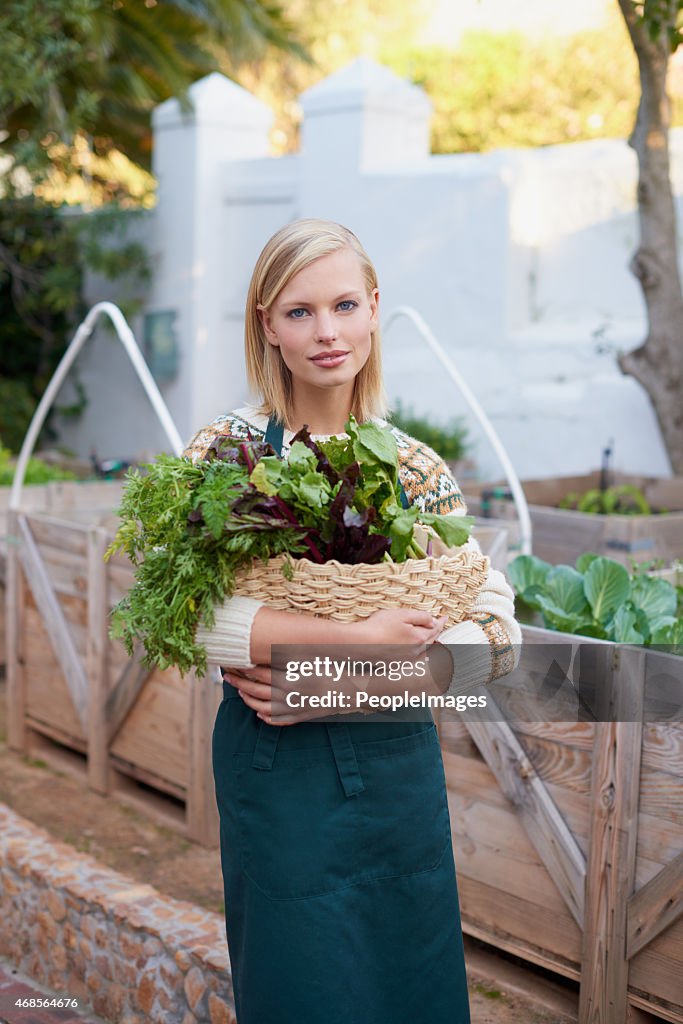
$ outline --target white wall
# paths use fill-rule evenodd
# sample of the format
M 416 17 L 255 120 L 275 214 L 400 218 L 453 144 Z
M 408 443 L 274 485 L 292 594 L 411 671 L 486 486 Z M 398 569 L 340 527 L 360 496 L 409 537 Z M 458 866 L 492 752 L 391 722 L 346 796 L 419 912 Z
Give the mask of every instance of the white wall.
M 586 471 L 598 465 L 601 449 L 612 440 L 619 469 L 666 474 L 668 463 L 647 397 L 636 383 L 619 374 L 614 353 L 640 343 L 645 331 L 642 298 L 626 266 L 636 243 L 635 156 L 621 140 L 471 155 L 431 156 L 428 141 L 429 104 L 422 92 L 364 57 L 303 94 L 302 152 L 278 160 L 266 155 L 270 112 L 238 86 L 214 74 L 193 87 L 194 114 L 184 117 L 174 100 L 163 104 L 155 114 L 155 172 L 160 181 L 159 201 L 150 224 L 150 247 L 159 262 L 147 309 L 177 309 L 182 361 L 178 379 L 163 389 L 183 437 L 247 397 L 242 366 L 243 306 L 252 265 L 266 239 L 285 222 L 301 215 L 341 220 L 358 234 L 378 267 L 383 313 L 403 304 L 413 305 L 426 319 L 485 406 L 523 477 Z M 393 326 L 383 344 L 389 395 L 441 419 L 467 412 L 463 403 L 413 328 L 405 322 Z M 90 384 L 99 407 L 98 388 L 116 392 L 118 413 L 79 435 L 78 446 L 89 447 L 98 432 L 121 439 L 115 450 L 98 443 L 101 454 L 134 454 L 153 435 L 130 374 L 107 363 L 107 379 Z M 673 171 L 677 192 L 683 192 L 683 132 L 672 133 Z M 484 474 L 498 474 L 495 461 L 482 440 L 475 450 Z

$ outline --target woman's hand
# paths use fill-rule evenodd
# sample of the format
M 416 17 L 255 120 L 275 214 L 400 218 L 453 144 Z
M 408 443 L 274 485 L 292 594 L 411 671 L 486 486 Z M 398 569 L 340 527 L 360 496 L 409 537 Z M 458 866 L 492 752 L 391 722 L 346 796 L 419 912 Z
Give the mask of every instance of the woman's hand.
M 434 642 L 445 628 L 447 617 L 435 618 L 427 611 L 397 608 L 379 610 L 367 618 L 351 624 L 349 628 L 354 634 L 348 639 L 350 643 L 375 647 L 402 647 L 401 655 L 412 656 L 423 652 L 428 645 Z M 380 652 L 384 657 L 387 653 L 385 650 Z
M 446 617 L 436 619 L 428 612 L 410 609 L 382 609 L 365 619 L 346 626 L 345 643 L 364 649 L 353 653 L 366 659 L 386 661 L 396 658 L 406 661 L 418 657 L 436 640 L 445 627 Z M 291 716 L 287 715 L 286 695 L 292 689 L 291 685 L 278 686 L 279 671 L 274 672 L 269 665 L 257 665 L 252 668 L 224 668 L 223 679 L 236 688 L 244 702 L 255 711 L 258 717 L 270 724 L 290 725 L 301 721 L 330 716 L 330 708 L 292 710 Z M 326 648 L 320 644 L 320 655 L 324 657 Z
M 278 687 L 277 680 L 280 673 L 272 670 L 270 666 L 261 665 L 250 668 L 222 668 L 223 679 L 235 688 L 246 705 L 256 712 L 257 716 L 268 724 L 290 725 L 320 717 L 329 717 L 331 711 L 326 708 L 289 709 L 286 702 L 287 693 L 291 691 L 291 687 L 285 683 L 283 688 Z
M 256 712 L 258 717 L 265 721 L 270 720 L 272 713 L 273 696 L 272 687 L 272 671 L 270 666 L 258 665 L 251 668 L 222 668 L 223 679 L 237 690 L 244 703 Z M 280 724 L 292 724 L 287 721 Z

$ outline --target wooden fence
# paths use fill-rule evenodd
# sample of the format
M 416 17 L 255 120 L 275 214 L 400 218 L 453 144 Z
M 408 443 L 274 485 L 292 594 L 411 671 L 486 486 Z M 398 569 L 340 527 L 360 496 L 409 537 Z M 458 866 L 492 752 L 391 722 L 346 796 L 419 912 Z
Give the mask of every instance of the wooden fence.
M 90 787 L 103 795 L 114 791 L 167 818 L 197 842 L 212 846 L 218 841 L 218 824 L 209 755 L 213 719 L 222 695 L 215 681 L 191 674 L 183 679 L 176 670 L 150 671 L 142 666 L 139 654 L 129 659 L 121 643 L 108 637 L 109 610 L 133 583 L 133 569 L 126 559 L 115 557 L 105 564 L 103 554 L 113 537 L 115 522 L 109 510 L 116 504 L 109 486 L 105 509 L 98 515 L 95 507 L 104 497 L 79 491 L 79 505 L 53 514 L 23 511 L 7 514 L 6 577 L 6 644 L 9 747 L 15 751 L 39 753 L 42 758 L 69 765 L 80 764 Z
M 683 477 L 667 478 L 652 478 L 622 474 L 612 475 L 615 485 L 629 484 L 641 490 L 652 508 L 668 510 L 657 514 L 645 515 L 605 515 L 558 508 L 559 501 L 571 492 L 581 494 L 600 487 L 600 474 L 596 472 L 583 476 L 521 481 L 529 505 L 533 534 L 533 554 L 553 564 L 574 564 L 580 554 L 591 551 L 630 565 L 632 560 L 642 562 L 662 559 L 666 564 L 683 557 Z M 515 522 L 515 507 L 508 498 L 495 497 L 495 493 L 506 494 L 507 487 L 504 483 L 494 484 L 468 484 L 466 499 L 469 511 L 476 515 L 486 514 L 498 520 Z
M 679 721 L 642 723 L 645 677 L 659 670 L 653 657 L 681 664 L 671 656 L 596 642 L 598 688 L 596 697 L 608 722 L 574 719 L 559 708 L 564 718 L 549 722 L 533 721 L 515 689 L 500 685 L 495 699 L 489 690 L 489 711 L 498 700 L 494 722 L 443 718 L 439 723 L 451 813 L 464 931 L 581 983 L 579 1024 L 621 1024 L 647 1010 L 663 1020 L 683 1024 L 683 724 Z M 558 643 L 558 633 L 525 628 L 524 644 Z M 674 666 L 679 688 L 682 668 Z

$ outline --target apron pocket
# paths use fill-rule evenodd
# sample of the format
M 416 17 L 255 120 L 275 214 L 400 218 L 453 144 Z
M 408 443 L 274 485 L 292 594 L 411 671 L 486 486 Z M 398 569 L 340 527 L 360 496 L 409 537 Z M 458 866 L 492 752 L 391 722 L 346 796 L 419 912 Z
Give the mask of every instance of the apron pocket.
M 272 770 L 261 770 L 251 767 L 251 755 L 234 754 L 234 778 L 238 825 L 244 873 L 270 899 L 298 899 L 322 895 L 351 885 L 358 872 L 355 863 L 358 819 L 354 797 L 344 797 L 332 753 L 323 751 L 324 757 L 314 762 L 282 764 L 287 755 L 277 755 Z
M 365 790 L 348 798 L 344 795 L 331 748 L 277 752 L 272 769 L 262 771 L 251 766 L 251 754 L 233 754 L 233 788 L 244 872 L 267 897 L 277 900 L 311 898 L 382 878 L 432 871 L 439 865 L 451 839 L 444 775 L 436 729 L 431 728 L 405 737 L 356 744 L 356 752 Z
M 367 881 L 430 871 L 438 867 L 452 841 L 443 765 L 436 728 L 432 727 L 408 739 L 389 740 L 367 744 L 368 756 L 364 757 L 363 744 L 359 745 L 359 764 L 366 789 L 357 796 L 361 845 L 358 867 L 361 881 Z

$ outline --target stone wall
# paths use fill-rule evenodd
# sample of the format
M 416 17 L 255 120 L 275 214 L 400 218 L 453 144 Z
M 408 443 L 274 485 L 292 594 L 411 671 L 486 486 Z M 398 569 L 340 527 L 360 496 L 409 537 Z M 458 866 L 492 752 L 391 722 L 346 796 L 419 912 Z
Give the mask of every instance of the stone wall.
M 19 969 L 40 982 L 77 999 L 79 1009 L 89 1009 L 117 1024 L 236 1024 L 223 917 L 193 905 L 165 897 L 150 886 L 133 881 L 54 838 L 0 804 L 0 955 L 10 958 Z

